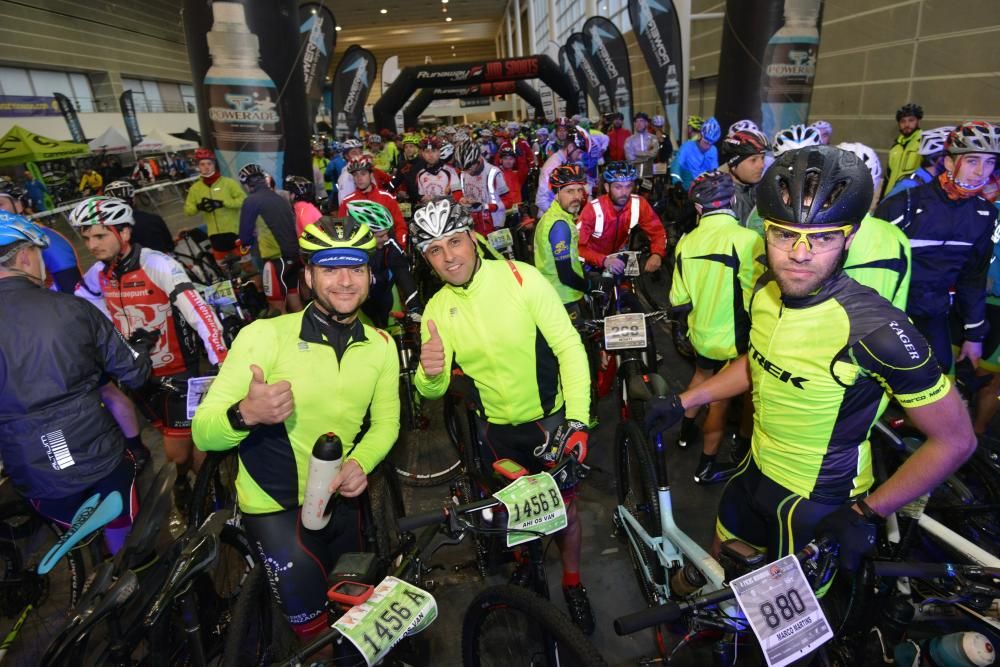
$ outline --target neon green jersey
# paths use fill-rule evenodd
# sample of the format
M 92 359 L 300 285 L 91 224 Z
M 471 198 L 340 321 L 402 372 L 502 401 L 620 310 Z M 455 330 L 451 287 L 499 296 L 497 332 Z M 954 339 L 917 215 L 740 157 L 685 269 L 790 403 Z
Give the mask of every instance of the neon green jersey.
M 759 280 L 752 299 L 749 361 L 755 410 L 752 455 L 763 474 L 798 495 L 821 502 L 841 503 L 864 492 L 873 484 L 869 432 L 887 405 L 889 393 L 905 408 L 928 405 L 946 396 L 950 382 L 943 376 L 927 342 L 906 317 L 873 290 L 861 285 L 842 272 L 829 279 L 816 293 L 802 298 L 782 297 L 777 283 L 768 271 Z
M 583 297 L 583 292 L 562 282 L 557 272 L 556 261 L 570 259 L 573 271 L 583 283 L 583 266 L 579 258 L 579 232 L 572 216 L 560 206 L 558 199 L 554 199 L 551 205 L 536 224 L 534 232 L 534 265 L 557 291 L 563 304 L 575 303 Z M 565 225 L 564 235 L 568 231 L 568 238 L 561 238 L 553 242 L 551 234 L 554 225 L 561 222 Z
M 670 294 L 670 303 L 675 308 L 689 307 L 688 328 L 691 343 L 700 356 L 721 361 L 733 359 L 747 351 L 749 324 L 748 308 L 754 284 L 763 270 L 764 243 L 761 237 L 753 231 L 740 226 L 738 220 L 728 213 L 721 211 L 702 216 L 696 228 L 681 238 L 675 250 L 676 260 Z
M 184 212 L 186 216 L 193 217 L 199 213 L 197 205 L 205 198 L 223 201 L 223 207 L 207 212 L 201 212 L 202 219 L 207 226 L 209 236 L 224 233 L 238 234 L 240 211 L 243 202 L 247 195 L 241 186 L 235 180 L 225 177 L 220 177 L 210 187 L 200 178 L 192 184 L 185 199 Z
M 905 311 L 909 289 L 911 270 L 911 252 L 909 240 L 899 228 L 881 219 L 866 215 L 854 237 L 845 262 L 845 272 L 861 284 L 872 288 L 898 308 Z
M 440 398 L 450 385 L 452 365 L 457 365 L 474 385 L 483 418 L 494 424 L 522 424 L 540 419 L 557 411 L 565 404 L 567 418 L 589 423 L 590 385 L 589 367 L 581 339 L 554 289 L 533 266 L 513 261 L 482 261 L 472 281 L 465 287 L 446 285 L 430 299 L 423 314 L 422 338 L 425 343 L 429 338 L 427 322 L 433 320 L 444 344 L 446 367 L 443 373 L 429 378 L 419 366 L 414 383 L 421 394 L 429 398 Z
M 359 434 L 367 412 L 370 416 L 370 427 L 347 458 L 354 460 L 369 474 L 391 449 L 399 431 L 398 355 L 394 341 L 386 333 L 357 321 L 349 327 L 337 328 L 311 305 L 299 313 L 256 321 L 240 331 L 218 375 L 197 411 L 192 424 L 193 439 L 200 450 L 217 451 L 239 447 L 239 471 L 236 486 L 240 508 L 248 514 L 262 514 L 301 506 L 307 481 L 309 458 L 318 436 L 332 431 L 343 440 L 346 455 Z M 290 381 L 295 402 L 293 414 L 282 424 L 258 427 L 248 432 L 233 430 L 226 414 L 229 407 L 246 397 L 251 378 L 250 364 L 260 366 L 268 383 Z

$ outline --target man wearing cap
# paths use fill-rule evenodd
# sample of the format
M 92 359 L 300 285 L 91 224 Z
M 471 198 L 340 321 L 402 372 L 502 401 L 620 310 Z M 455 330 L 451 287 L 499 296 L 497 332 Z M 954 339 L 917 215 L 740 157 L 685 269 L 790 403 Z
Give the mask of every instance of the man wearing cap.
M 643 112 L 637 112 L 633 119 L 634 134 L 624 141 L 625 160 L 633 164 L 637 169 L 639 178 L 650 176 L 652 172 L 652 165 L 659 150 L 659 143 L 654 135 L 648 132 L 649 116 Z

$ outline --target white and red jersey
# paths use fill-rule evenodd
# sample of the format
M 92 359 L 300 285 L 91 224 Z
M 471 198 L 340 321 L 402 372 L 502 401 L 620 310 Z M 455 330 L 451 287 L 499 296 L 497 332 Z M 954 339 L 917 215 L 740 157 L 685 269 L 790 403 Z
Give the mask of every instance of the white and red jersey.
M 649 239 L 651 253 L 664 257 L 666 253 L 666 233 L 661 221 L 646 199 L 633 194 L 623 208 L 619 210 L 615 208 L 608 195 L 603 195 L 588 202 L 582 209 L 577 221 L 577 226 L 579 233 L 579 255 L 587 263 L 595 267 L 601 267 L 607 255 L 619 252 L 627 246 L 631 230 L 638 225 Z
M 454 191 L 460 189 L 459 176 L 455 169 L 449 165 L 443 165 L 439 170 L 432 171 L 425 167 L 418 174 L 416 178 L 419 196 L 432 198 L 442 196 L 448 196 Z
M 213 310 L 196 291 L 182 265 L 166 254 L 134 245 L 114 268 L 108 268 L 101 263 L 100 285 L 108 312 L 117 330 L 127 338 L 140 328 L 149 331 L 159 331 L 160 336 L 151 354 L 154 376 L 166 376 L 184 373 L 188 368 L 179 323 L 175 317 L 175 311 L 200 336 L 211 363 L 218 364 L 225 359 L 227 352 L 220 323 Z
M 353 201 L 372 201 L 385 207 L 390 213 L 394 222 L 393 236 L 401 248 L 407 248 L 406 242 L 408 234 L 408 228 L 396 198 L 393 194 L 385 190 L 370 186 L 366 192 L 355 189 L 350 195 L 341 198 L 338 213 L 338 217 L 344 217 L 348 215 L 348 204 Z
M 500 169 L 486 161 L 483 169 L 479 174 L 474 176 L 464 170 L 460 175 L 460 187 L 463 197 L 474 202 L 482 205 L 482 212 L 490 214 L 493 229 L 505 226 L 506 208 L 501 198 L 508 192 L 507 184 Z

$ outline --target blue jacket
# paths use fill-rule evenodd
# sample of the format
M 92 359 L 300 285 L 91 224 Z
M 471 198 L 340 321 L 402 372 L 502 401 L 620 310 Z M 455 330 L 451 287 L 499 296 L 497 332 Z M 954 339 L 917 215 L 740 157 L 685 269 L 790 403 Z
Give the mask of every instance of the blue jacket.
M 702 152 L 696 140 L 689 140 L 682 145 L 675 157 L 670 169 L 671 176 L 675 177 L 675 180 L 679 179 L 685 190 L 688 190 L 696 177 L 707 171 L 718 169 L 718 152 L 714 145 L 710 147 L 708 151 Z

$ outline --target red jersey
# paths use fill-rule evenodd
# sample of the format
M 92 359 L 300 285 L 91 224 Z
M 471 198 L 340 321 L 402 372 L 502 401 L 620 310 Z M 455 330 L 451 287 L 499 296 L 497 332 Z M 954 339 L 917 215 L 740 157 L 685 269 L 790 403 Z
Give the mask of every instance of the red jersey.
M 226 358 L 227 350 L 223 339 L 222 328 L 213 310 L 196 291 L 182 265 L 169 256 L 159 252 L 134 245 L 114 268 L 108 268 L 101 263 L 100 284 L 106 306 L 116 329 L 127 338 L 140 328 L 150 331 L 158 331 L 160 335 L 151 354 L 154 375 L 159 377 L 180 374 L 189 370 L 185 354 L 193 352 L 185 347 L 179 326 L 178 314 L 201 338 L 211 364 L 219 364 Z
M 524 181 L 527 175 L 527 171 L 505 170 L 501 168 L 501 172 L 507 187 L 508 191 L 500 197 L 506 209 L 510 210 L 513 206 L 522 202 L 522 189 Z
M 393 236 L 401 248 L 406 248 L 406 242 L 408 234 L 408 228 L 396 198 L 386 190 L 370 187 L 366 193 L 356 190 L 341 200 L 338 212 L 338 217 L 344 217 L 348 215 L 347 204 L 353 201 L 364 200 L 373 201 L 386 207 L 392 215 L 394 223 Z
M 621 128 L 614 128 L 608 131 L 609 142 L 607 150 L 607 159 L 609 162 L 614 161 L 622 161 L 626 160 L 626 156 L 624 147 L 625 141 L 632 133 L 623 127 Z
M 579 237 L 579 254 L 589 264 L 595 267 L 602 267 L 607 255 L 621 251 L 627 245 L 630 231 L 638 224 L 649 238 L 651 253 L 664 257 L 666 253 L 666 235 L 665 230 L 658 216 L 646 200 L 638 195 L 631 195 L 629 201 L 621 211 L 616 211 L 608 195 L 603 195 L 588 202 L 583 208 L 578 219 Z

